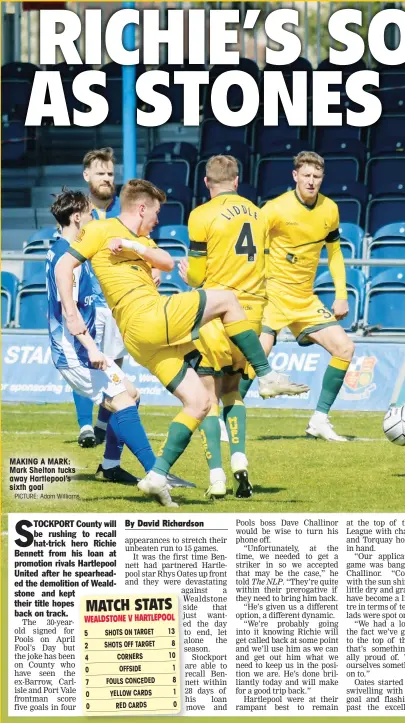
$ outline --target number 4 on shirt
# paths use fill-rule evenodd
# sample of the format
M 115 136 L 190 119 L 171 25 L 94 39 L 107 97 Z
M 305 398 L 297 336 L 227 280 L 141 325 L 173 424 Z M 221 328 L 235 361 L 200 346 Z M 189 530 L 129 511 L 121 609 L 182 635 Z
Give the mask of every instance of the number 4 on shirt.
M 235 253 L 238 255 L 247 255 L 247 262 L 254 262 L 257 249 L 254 244 L 251 226 L 249 222 L 243 223 L 243 225 L 240 233 L 235 245 Z

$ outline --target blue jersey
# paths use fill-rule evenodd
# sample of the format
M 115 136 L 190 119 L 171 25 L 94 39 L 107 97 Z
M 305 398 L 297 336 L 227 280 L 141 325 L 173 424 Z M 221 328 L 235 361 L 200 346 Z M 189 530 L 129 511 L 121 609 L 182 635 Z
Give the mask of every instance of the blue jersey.
M 114 196 L 108 207 L 105 209 L 100 209 L 93 207 L 91 212 L 94 220 L 98 220 L 108 218 L 113 218 L 118 216 L 120 212 L 120 201 L 118 196 Z M 98 279 L 92 271 L 92 279 L 93 293 L 95 296 L 95 303 L 96 307 L 106 307 L 108 306 L 103 294 Z
M 81 345 L 77 338 L 71 335 L 67 328 L 65 319 L 62 314 L 62 307 L 55 277 L 55 269 L 58 262 L 69 248 L 69 243 L 63 238 L 59 238 L 48 252 L 46 266 L 46 280 L 48 299 L 48 324 L 50 343 L 53 363 L 58 368 L 72 368 L 80 366 L 91 368 L 87 350 Z M 92 274 L 87 261 L 73 271 L 74 278 L 73 283 L 73 297 L 90 334 L 94 340 L 96 334 L 95 321 L 94 295 L 92 285 Z

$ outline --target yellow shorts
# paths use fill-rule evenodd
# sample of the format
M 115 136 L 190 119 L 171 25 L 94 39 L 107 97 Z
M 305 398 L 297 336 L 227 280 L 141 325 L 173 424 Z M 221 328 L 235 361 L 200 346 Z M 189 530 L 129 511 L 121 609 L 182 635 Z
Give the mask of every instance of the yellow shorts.
M 267 283 L 266 287 L 267 303 L 264 310 L 262 326 L 262 332 L 272 334 L 277 338 L 277 332 L 287 326 L 295 336 L 299 346 L 306 346 L 313 343 L 307 336 L 308 334 L 338 323 L 332 312 L 326 308 L 315 294 L 296 295 L 289 292 L 286 288 Z
M 222 323 L 220 319 L 214 319 L 200 329 L 199 338 L 196 342 L 196 346 L 202 356 L 198 369 L 199 376 L 211 376 L 220 377 L 226 374 L 234 374 L 239 372 L 243 372 L 248 365 L 246 359 L 242 353 L 230 340 L 225 331 Z M 263 304 L 248 305 L 251 309 L 246 309 L 246 305 L 241 302 L 247 316 L 255 332 L 259 337 L 261 330 L 261 317 Z
M 206 303 L 206 295 L 204 290 L 196 290 L 166 297 L 154 295 L 148 298 L 146 303 L 142 300 L 138 303 L 134 302 L 125 312 L 125 328 L 122 333 L 126 348 L 133 358 L 157 377 L 168 390 L 173 392 L 183 379 L 189 366 L 193 366 L 200 357 L 193 342 L 198 336 L 200 326 Z M 116 320 L 119 324 L 119 313 Z

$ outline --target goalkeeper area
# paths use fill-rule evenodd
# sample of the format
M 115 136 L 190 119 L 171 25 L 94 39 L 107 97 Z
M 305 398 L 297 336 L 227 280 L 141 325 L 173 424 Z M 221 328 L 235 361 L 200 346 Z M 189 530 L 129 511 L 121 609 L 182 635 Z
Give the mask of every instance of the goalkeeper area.
M 194 483 L 197 487 L 173 489 L 172 498 L 180 505 L 176 513 L 228 512 L 241 513 L 350 513 L 350 519 L 374 512 L 391 512 L 405 510 L 403 489 L 405 478 L 404 449 L 389 443 L 382 432 L 382 412 L 333 412 L 330 419 L 350 441 L 344 444 L 310 440 L 304 434 L 310 412 L 301 410 L 249 409 L 247 415 L 247 453 L 249 461 L 249 474 L 254 487 L 254 496 L 249 499 L 236 499 L 232 492 L 233 477 L 229 465 L 229 449 L 227 444 L 221 445 L 229 492 L 225 499 L 214 502 L 203 497 L 208 485 L 208 471 L 199 434 L 195 433 L 188 448 L 173 468 L 174 473 Z M 3 409 L 3 512 L 83 513 L 92 512 L 109 513 L 172 512 L 142 495 L 136 487 L 95 480 L 94 474 L 103 454 L 103 445 L 90 449 L 80 449 L 77 444 L 77 428 L 73 403 L 40 405 L 4 404 Z M 63 483 L 45 483 L 42 492 L 10 491 L 10 458 L 22 460 L 41 457 L 69 459 L 76 471 L 71 481 Z M 140 405 L 140 413 L 154 450 L 158 451 L 177 408 Z M 128 451 L 124 450 L 122 467 L 142 478 L 142 469 Z

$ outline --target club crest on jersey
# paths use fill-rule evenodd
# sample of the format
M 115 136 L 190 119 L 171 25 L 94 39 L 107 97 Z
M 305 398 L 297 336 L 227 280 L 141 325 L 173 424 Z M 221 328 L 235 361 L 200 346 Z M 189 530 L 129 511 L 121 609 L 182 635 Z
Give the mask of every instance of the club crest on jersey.
M 117 373 L 113 373 L 111 376 L 111 381 L 115 383 L 116 384 L 120 383 L 120 378 Z
M 77 243 L 83 240 L 85 234 L 85 230 L 86 229 L 82 228 L 79 233 L 76 239 L 76 241 Z
M 345 376 L 344 383 L 340 394 L 340 398 L 345 399 L 360 400 L 369 398 L 372 392 L 376 389 L 376 385 L 373 381 L 374 375 L 374 369 L 377 362 L 377 358 L 373 356 L 368 357 L 365 356 L 361 357 L 355 357 L 350 366 Z

